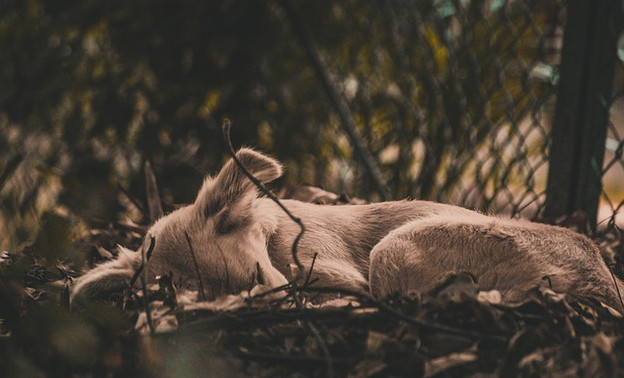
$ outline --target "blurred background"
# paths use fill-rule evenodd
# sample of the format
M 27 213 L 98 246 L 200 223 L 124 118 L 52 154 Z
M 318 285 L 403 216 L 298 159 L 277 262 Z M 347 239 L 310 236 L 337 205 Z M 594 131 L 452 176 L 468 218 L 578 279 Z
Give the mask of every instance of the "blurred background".
M 372 200 L 414 198 L 443 201 L 485 211 L 537 218 L 543 213 L 548 175 L 550 138 L 555 111 L 568 2 L 558 0 L 298 1 L 273 0 L 171 1 L 155 0 L 95 1 L 2 0 L 0 16 L 0 250 L 16 251 L 34 242 L 50 246 L 62 257 L 74 236 L 94 225 L 126 218 L 138 223 L 147 221 L 129 205 L 127 193 L 145 202 L 144 163 L 151 161 L 166 207 L 192 201 L 206 173 L 215 174 L 227 156 L 220 125 L 225 117 L 231 120 L 234 146 L 252 146 L 275 156 L 286 165 L 286 176 L 274 185 L 278 188 L 305 182 Z M 611 93 L 603 102 L 609 116 L 600 218 L 610 218 L 624 199 L 622 147 L 624 128 L 624 43 L 620 37 L 618 49 L 609 47 L 615 61 Z

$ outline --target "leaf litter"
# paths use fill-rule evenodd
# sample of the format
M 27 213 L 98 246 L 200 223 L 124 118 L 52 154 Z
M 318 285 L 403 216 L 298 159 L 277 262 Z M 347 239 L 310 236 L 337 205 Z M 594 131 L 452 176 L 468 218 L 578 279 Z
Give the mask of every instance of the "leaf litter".
M 579 301 L 554 292 L 545 285 L 534 290 L 522 302 L 504 303 L 498 291 L 482 291 L 469 273 L 451 272 L 431 291 L 378 301 L 361 294 L 316 287 L 319 283 L 264 295 L 260 285 L 238 294 L 203 300 L 198 291 L 179 289 L 175 285 L 182 277 L 161 276 L 156 284 L 135 288 L 126 293 L 84 308 L 68 310 L 67 291 L 71 281 L 80 274 L 66 265 L 42 263 L 31 250 L 15 255 L 5 252 L 0 257 L 0 359 L 7 376 L 53 376 L 107 374 L 153 376 L 327 376 L 370 377 L 393 376 L 620 376 L 624 370 L 624 322 L 621 314 L 598 301 Z M 137 249 L 141 244 L 146 228 L 132 223 L 116 222 L 87 230 L 74 244 L 86 254 L 91 265 L 114 255 L 118 244 Z M 612 229 L 595 238 L 614 273 L 622 276 L 622 241 L 618 230 Z M 150 207 L 159 209 L 153 200 Z

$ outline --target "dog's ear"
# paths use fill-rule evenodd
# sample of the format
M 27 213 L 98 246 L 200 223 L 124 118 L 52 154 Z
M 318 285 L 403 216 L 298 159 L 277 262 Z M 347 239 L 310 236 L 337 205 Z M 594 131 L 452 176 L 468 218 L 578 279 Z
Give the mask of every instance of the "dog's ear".
M 251 201 L 257 197 L 257 188 L 239 167 L 234 160 L 230 159 L 224 166 L 216 178 L 207 178 L 200 190 L 194 206 L 206 217 L 214 216 L 227 208 L 237 208 L 246 207 Z M 264 183 L 270 182 L 282 176 L 282 167 L 276 160 L 251 149 L 244 148 L 237 151 L 236 156 L 243 166 L 259 180 Z
M 264 183 L 267 183 L 275 180 L 282 175 L 282 168 L 279 162 L 272 158 L 248 148 L 242 148 L 236 154 L 236 156 L 242 164 L 248 170 L 259 180 Z M 231 177 L 231 173 L 245 175 L 238 167 L 233 160 L 230 160 L 222 170 L 221 172 L 227 176 Z M 231 170 L 234 168 L 233 173 Z

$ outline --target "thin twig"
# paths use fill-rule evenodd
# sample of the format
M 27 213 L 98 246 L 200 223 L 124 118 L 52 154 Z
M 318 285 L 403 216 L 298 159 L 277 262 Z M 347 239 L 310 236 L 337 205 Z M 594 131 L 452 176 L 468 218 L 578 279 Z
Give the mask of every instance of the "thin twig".
M 303 265 L 298 258 L 297 249 L 299 242 L 305 231 L 305 227 L 301 219 L 293 215 L 270 190 L 247 169 L 237 157 L 232 144 L 230 135 L 231 123 L 228 119 L 223 120 L 222 130 L 223 136 L 229 153 L 236 164 L 260 191 L 273 201 L 285 212 L 288 217 L 300 227 L 300 231 L 293 243 L 291 253 L 294 261 L 299 271 L 293 281 L 297 281 L 301 279 L 303 274 Z
M 216 312 L 212 310 L 203 310 L 199 309 L 193 310 L 195 315 L 191 320 L 184 320 L 181 324 L 187 329 L 203 327 L 208 328 L 225 328 L 233 326 L 239 331 L 244 327 L 254 327 L 258 325 L 266 326 L 276 323 L 281 323 L 295 321 L 301 321 L 302 318 L 310 320 L 313 319 L 321 321 L 337 317 L 361 320 L 368 319 L 376 322 L 381 321 L 380 314 L 384 313 L 375 307 L 358 306 L 360 307 L 332 307 L 306 308 L 304 312 L 296 308 L 286 309 L 281 309 L 277 312 L 273 309 L 261 309 L 249 308 L 248 310 L 234 314 L 226 312 Z
M 225 292 L 227 293 L 231 293 L 229 269 L 229 264 L 226 255 L 218 242 L 218 238 L 214 238 L 216 239 L 213 239 L 213 243 L 217 248 L 220 254 L 224 268 L 225 268 L 225 277 L 224 281 L 226 284 Z M 213 286 L 213 298 L 215 297 L 214 288 Z M 223 287 L 221 285 L 220 290 L 223 291 Z
M 0 174 L 0 191 L 8 179 L 17 169 L 21 163 L 24 159 L 24 155 L 22 153 L 18 153 L 11 157 L 8 161 L 2 172 Z
M 507 341 L 504 337 L 496 335 L 486 334 L 456 328 L 412 317 L 404 313 L 381 301 L 375 299 L 364 293 L 352 290 L 331 288 L 327 287 L 309 287 L 302 290 L 311 292 L 330 293 L 346 295 L 355 297 L 359 300 L 363 300 L 372 304 L 381 310 L 400 319 L 423 328 L 458 335 L 486 339 L 502 341 Z
M 389 188 L 382 178 L 380 170 L 375 160 L 365 145 L 364 141 L 357 128 L 356 123 L 347 103 L 334 84 L 312 40 L 304 29 L 297 17 L 293 9 L 289 0 L 281 0 L 278 2 L 284 11 L 294 33 L 303 47 L 329 99 L 340 119 L 342 127 L 350 139 L 356 155 L 362 163 L 377 192 L 383 201 L 390 200 Z
M 149 218 L 149 216 L 141 203 L 135 198 L 130 194 L 126 188 L 122 186 L 122 184 L 118 182 L 117 185 L 119 191 L 124 194 L 125 197 L 141 212 L 144 217 Z
M 334 375 L 333 361 L 327 344 L 317 328 L 309 319 L 305 319 L 304 323 L 310 330 L 312 334 L 317 341 L 319 348 L 320 348 L 327 366 L 327 377 L 333 377 Z M 303 312 L 304 308 L 297 291 L 297 287 L 293 286 L 292 296 L 298 310 Z
M 136 281 L 143 270 L 145 265 L 145 261 L 142 261 L 141 265 L 138 267 L 130 281 L 129 286 L 131 288 L 133 287 Z M 150 244 L 147 251 L 146 256 L 146 260 L 149 261 L 151 257 L 151 255 L 155 246 L 155 238 L 150 234 L 148 234 L 148 235 L 150 239 Z M 142 252 L 143 250 L 143 245 L 141 248 Z
M 609 263 L 608 269 L 611 275 L 616 292 L 621 305 L 622 305 L 622 309 L 624 310 L 624 301 L 622 297 L 622 294 L 619 287 L 617 283 L 617 279 L 614 274 L 612 268 Z M 620 241 L 620 244 L 623 245 L 622 242 L 622 233 L 620 228 L 615 223 L 614 216 L 616 215 L 612 216 L 612 222 L 614 223 L 610 223 L 610 227 L 612 227 L 613 232 Z
M 327 377 L 334 377 L 333 359 L 332 358 L 327 344 L 314 324 L 309 320 L 305 320 L 305 322 L 308 327 L 317 341 L 322 352 L 325 361 L 327 366 Z
M 203 301 L 207 300 L 202 279 L 197 261 L 190 237 L 186 231 L 184 231 L 184 234 L 191 253 L 192 258 L 196 272 L 197 277 L 199 285 L 200 293 Z
M 308 286 L 310 282 L 310 280 L 315 263 L 318 256 L 318 253 L 314 253 L 311 264 L 304 282 L 303 286 L 304 288 Z
M 247 169 L 237 157 L 232 144 L 230 134 L 231 124 L 229 120 L 225 119 L 222 126 L 223 135 L 231 157 L 244 174 L 251 180 L 254 185 L 278 205 L 287 215 L 290 219 L 299 225 L 300 231 L 293 243 L 291 251 L 293 259 L 297 267 L 297 273 L 291 282 L 291 295 L 298 309 L 302 310 L 303 306 L 297 292 L 297 282 L 303 278 L 303 265 L 298 258 L 297 249 L 299 242 L 305 231 L 305 227 L 301 219 L 293 215 L 270 190 Z M 327 365 L 327 377 L 334 377 L 333 362 L 327 344 L 316 327 L 309 321 L 305 319 L 305 323 L 318 343 Z
M 237 354 L 244 358 L 258 360 L 264 362 L 269 361 L 279 363 L 294 363 L 317 364 L 324 361 L 321 358 L 309 356 L 305 356 L 283 355 L 266 353 L 245 351 L 238 351 Z M 335 362 L 342 363 L 346 363 L 351 361 L 344 358 L 342 359 L 334 359 Z
M 144 273 L 140 276 L 142 285 L 143 298 L 148 326 L 152 335 L 155 333 L 155 329 L 151 315 L 150 309 L 149 308 L 149 304 L 147 288 L 147 269 L 144 269 L 145 265 L 147 261 L 145 247 L 142 245 L 141 252 L 142 261 L 141 268 Z M 151 250 L 153 244 L 151 241 L 150 246 Z M 155 239 L 151 238 L 152 242 Z
M 254 295 L 252 299 L 260 298 L 276 293 L 284 291 L 289 291 L 292 287 L 292 283 L 288 283 L 277 287 L 275 287 L 266 291 L 261 291 L 263 292 Z
M 144 167 L 145 180 L 146 192 L 147 203 L 149 212 L 150 221 L 153 222 L 162 217 L 164 213 L 162 206 L 162 201 L 160 196 L 156 179 L 155 175 L 151 167 L 150 161 L 146 159 Z
M 612 270 L 613 269 L 608 269 L 611 275 L 616 291 L 617 294 L 621 305 L 622 305 L 622 309 L 624 309 L 624 301 L 621 294 L 619 287 L 617 283 L 617 280 Z

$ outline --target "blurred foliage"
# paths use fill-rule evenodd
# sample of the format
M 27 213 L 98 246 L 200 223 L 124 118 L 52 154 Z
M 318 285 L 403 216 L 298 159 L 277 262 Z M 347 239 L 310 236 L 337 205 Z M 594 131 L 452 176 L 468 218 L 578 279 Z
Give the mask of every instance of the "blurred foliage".
M 279 157 L 288 168 L 286 182 L 311 182 L 364 197 L 375 196 L 360 167 L 299 41 L 293 35 L 280 2 L 230 0 L 214 2 L 146 0 L 126 1 L 69 0 L 58 2 L 39 0 L 4 0 L 0 4 L 0 172 L 17 153 L 25 157 L 13 176 L 0 189 L 0 247 L 15 250 L 34 240 L 40 215 L 60 206 L 65 217 L 110 221 L 124 214 L 118 198 L 118 183 L 140 198 L 144 190 L 140 172 L 146 159 L 151 161 L 168 203 L 191 201 L 205 174 L 215 172 L 222 164 L 225 148 L 219 132 L 223 117 L 232 118 L 234 145 L 250 144 Z M 298 20 L 313 39 L 333 81 L 346 98 L 371 153 L 380 161 L 382 172 L 395 197 L 441 198 L 455 186 L 479 147 L 502 124 L 516 125 L 551 99 L 552 83 L 529 79 L 530 69 L 541 60 L 544 38 L 559 23 L 560 2 L 532 0 L 510 1 L 404 1 L 372 2 L 320 0 L 293 3 Z
M 288 169 L 280 185 L 307 181 L 364 198 L 375 198 L 373 187 L 358 161 L 324 90 L 279 0 L 167 1 L 1 0 L 0 11 L 0 376 L 102 375 L 137 376 L 221 374 L 284 375 L 293 371 L 284 367 L 284 361 L 309 374 L 324 374 L 325 366 L 310 335 L 301 334 L 300 318 L 260 324 L 227 315 L 225 324 L 216 318 L 214 329 L 159 338 L 142 337 L 128 332 L 137 322 L 137 309 L 125 312 L 101 302 L 75 312 L 67 310 L 65 285 L 78 274 L 70 268 L 112 257 L 116 243 L 138 249 L 148 219 L 139 207 L 145 202 L 144 162 L 152 162 L 167 209 L 193 199 L 205 174 L 218 171 L 226 155 L 219 128 L 224 117 L 233 120 L 233 144 L 255 146 L 278 157 Z M 557 51 L 548 51 L 564 19 L 565 0 L 400 0 L 376 1 L 291 1 L 298 22 L 313 42 L 331 80 L 348 103 L 360 131 L 394 197 L 421 197 L 486 208 L 500 200 L 518 206 L 541 195 L 536 171 L 545 165 L 551 105 L 558 76 Z M 481 342 L 467 344 L 401 324 L 390 316 L 344 320 L 351 306 L 320 324 L 334 355 L 346 357 L 336 362 L 339 373 L 354 368 L 364 375 L 376 368 L 380 374 L 406 374 L 435 366 L 441 373 L 534 375 L 544 371 L 563 371 L 574 359 L 576 372 L 608 372 L 619 364 L 623 344 L 621 319 L 604 318 L 605 309 L 537 297 L 516 309 L 506 309 L 465 298 L 457 303 L 447 300 L 392 304 L 421 319 L 427 316 L 461 328 L 501 326 L 506 338 L 503 345 Z M 477 362 L 457 366 L 437 349 L 451 346 Z M 268 350 L 281 364 L 269 359 L 253 362 L 254 352 Z M 192 325 L 186 314 L 181 314 L 180 324 Z M 513 182 L 523 195 L 508 189 Z

